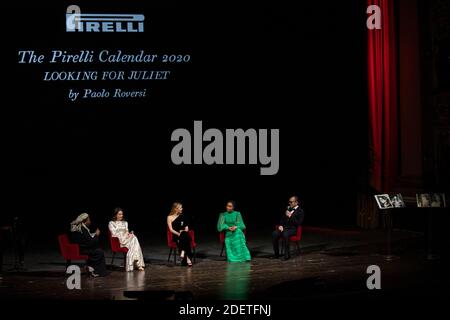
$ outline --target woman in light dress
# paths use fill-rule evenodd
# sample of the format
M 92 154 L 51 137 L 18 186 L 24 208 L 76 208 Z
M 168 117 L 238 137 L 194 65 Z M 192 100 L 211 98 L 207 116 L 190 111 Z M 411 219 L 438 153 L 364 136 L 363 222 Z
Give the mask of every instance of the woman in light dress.
M 118 237 L 120 244 L 120 246 L 128 248 L 128 252 L 126 258 L 126 271 L 132 271 L 136 269 L 143 272 L 145 265 L 143 255 L 139 242 L 137 238 L 133 232 L 129 232 L 128 227 L 128 223 L 124 219 L 124 214 L 122 208 L 115 208 L 113 218 L 109 223 L 109 228 L 112 237 Z

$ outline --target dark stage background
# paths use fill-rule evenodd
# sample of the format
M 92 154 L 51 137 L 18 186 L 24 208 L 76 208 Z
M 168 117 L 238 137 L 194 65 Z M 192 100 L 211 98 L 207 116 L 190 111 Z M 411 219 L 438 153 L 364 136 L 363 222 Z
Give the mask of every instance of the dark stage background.
M 323 1 L 273 6 L 231 7 L 171 4 L 154 6 L 149 2 L 76 2 L 84 12 L 103 13 L 129 12 L 146 14 L 145 33 L 65 33 L 65 10 L 70 3 L 62 1 L 49 5 L 35 4 L 30 7 L 8 5 L 10 12 L 20 12 L 20 21 L 12 14 L 3 18 L 15 28 L 4 40 L 2 63 L 3 77 L 6 81 L 2 98 L 2 124 L 4 187 L 3 216 L 21 215 L 39 236 L 53 240 L 80 212 L 89 212 L 104 231 L 115 206 L 123 206 L 133 229 L 142 234 L 165 233 L 165 218 L 173 201 L 183 201 L 186 213 L 195 217 L 197 234 L 214 233 L 217 216 L 228 199 L 234 199 L 242 212 L 250 234 L 268 232 L 284 210 L 289 195 L 298 194 L 306 211 L 306 224 L 325 225 L 356 225 L 356 194 L 360 184 L 364 183 L 367 164 L 367 115 L 365 59 L 365 1 Z M 170 159 L 172 131 L 179 127 L 192 130 L 194 120 L 203 120 L 203 128 L 280 128 L 280 170 L 276 176 L 259 176 L 259 166 L 174 166 Z M 175 66 L 172 79 L 160 82 L 42 82 L 42 71 L 72 69 L 144 69 L 144 65 L 93 65 L 82 68 L 78 65 L 18 65 L 17 50 L 34 49 L 48 54 L 51 49 L 71 50 L 100 49 L 192 54 L 191 64 Z M 148 88 L 149 97 L 143 100 L 98 100 L 69 102 L 66 97 L 68 89 L 73 88 Z

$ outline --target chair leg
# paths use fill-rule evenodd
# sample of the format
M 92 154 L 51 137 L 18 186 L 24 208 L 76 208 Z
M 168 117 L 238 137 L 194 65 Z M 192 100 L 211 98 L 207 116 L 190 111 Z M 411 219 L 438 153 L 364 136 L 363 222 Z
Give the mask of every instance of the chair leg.
M 193 251 L 193 262 L 195 265 L 196 261 L 196 250 L 194 246 Z
M 112 267 L 114 262 L 115 256 L 115 254 L 117 253 L 113 252 L 111 263 L 111 265 Z
M 220 257 L 224 256 L 223 255 L 224 250 L 225 246 L 225 241 L 222 245 L 221 254 L 220 252 Z
M 177 251 L 177 249 L 174 249 L 174 253 L 173 257 L 174 261 L 174 265 L 176 265 Z
M 296 241 L 297 254 L 300 255 L 301 254 L 301 250 L 299 245 L 299 241 Z
M 288 253 L 288 256 L 290 256 L 292 251 L 291 249 L 291 245 L 290 245 L 289 246 L 289 250 L 290 249 Z M 292 244 L 291 243 L 291 241 L 289 240 L 287 241 L 290 241 L 290 243 L 288 244 Z
M 124 268 L 126 272 L 127 264 L 125 263 L 127 263 L 126 259 L 127 253 L 123 253 L 124 264 Z
M 174 249 L 170 248 L 169 247 L 170 251 L 169 249 L 169 254 L 167 262 L 169 262 L 171 257 L 172 251 Z
M 71 264 L 71 260 L 66 260 L 66 270 Z

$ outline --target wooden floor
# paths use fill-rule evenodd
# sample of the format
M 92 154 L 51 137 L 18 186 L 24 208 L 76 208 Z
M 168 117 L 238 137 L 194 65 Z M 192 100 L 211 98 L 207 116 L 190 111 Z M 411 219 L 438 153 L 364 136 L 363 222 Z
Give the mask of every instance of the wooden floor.
M 369 294 L 366 285 L 367 274 L 366 270 L 369 265 L 379 265 L 382 271 L 382 285 L 385 292 L 397 293 L 409 290 L 440 290 L 441 286 L 448 286 L 449 280 L 438 278 L 444 268 L 441 261 L 430 263 L 425 260 L 420 237 L 404 237 L 399 235 L 394 247 L 395 256 L 391 262 L 386 260 L 382 234 L 372 241 L 360 234 L 352 235 L 356 241 L 351 241 L 347 235 L 343 242 L 339 234 L 325 232 L 305 240 L 302 244 L 303 253 L 285 262 L 270 258 L 270 245 L 264 240 L 253 239 L 250 245 L 253 259 L 250 263 L 227 263 L 224 258 L 219 256 L 220 249 L 214 241 L 204 244 L 204 250 L 200 250 L 197 262 L 192 268 L 177 266 L 167 262 L 167 253 L 164 247 L 152 248 L 154 255 L 144 272 L 126 272 L 118 266 L 110 266 L 111 274 L 104 278 L 91 278 L 86 275 L 82 276 L 81 290 L 68 290 L 66 286 L 66 277 L 64 265 L 55 252 L 30 254 L 30 258 L 36 262 L 25 272 L 8 271 L 4 273 L 0 282 L 0 297 L 11 299 L 113 299 L 117 300 L 128 299 L 123 292 L 138 291 L 142 297 L 163 298 L 166 290 L 174 292 L 178 298 L 211 299 L 296 299 Z

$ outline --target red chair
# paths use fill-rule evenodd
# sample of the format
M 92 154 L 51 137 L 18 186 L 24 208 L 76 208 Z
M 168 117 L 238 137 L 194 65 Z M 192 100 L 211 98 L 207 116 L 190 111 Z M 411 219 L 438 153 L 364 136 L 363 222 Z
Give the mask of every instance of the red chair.
M 88 260 L 88 256 L 86 255 L 80 255 L 79 249 L 79 245 L 70 243 L 67 234 L 62 234 L 58 236 L 58 238 L 61 254 L 66 261 L 66 266 L 68 267 L 71 263 L 72 260 L 82 260 L 86 262 Z
M 223 231 L 219 233 L 219 239 L 220 243 L 222 246 L 220 256 L 221 258 L 223 255 L 223 254 L 225 247 L 225 231 Z M 244 235 L 246 235 L 246 229 L 243 230 Z
M 110 231 L 108 230 L 109 237 L 110 241 L 111 249 L 113 254 L 111 262 L 111 265 L 113 265 L 116 253 L 122 253 L 124 261 L 126 261 L 126 256 L 128 252 L 128 248 L 120 246 L 120 242 L 118 238 L 117 237 L 113 237 Z
M 302 227 L 300 224 L 297 228 L 297 232 L 296 235 L 290 237 L 289 240 L 291 242 L 295 242 L 298 255 L 301 251 L 299 244 L 301 240 L 302 236 Z M 284 253 L 284 246 L 283 246 L 281 251 L 281 255 L 285 254 Z M 275 229 L 278 230 L 279 225 L 277 225 Z
M 173 241 L 173 233 L 169 230 L 171 229 L 167 228 L 167 242 L 169 249 L 169 254 L 167 262 L 168 261 L 169 262 L 173 251 L 174 262 L 174 265 L 176 265 L 176 258 L 177 248 L 177 243 Z M 190 236 L 191 240 L 191 245 L 193 256 L 193 263 L 195 263 L 196 259 L 196 247 L 197 245 L 195 241 L 195 233 L 193 230 L 189 230 L 188 232 Z
M 197 262 L 196 261 L 196 247 L 197 245 L 195 241 L 195 232 L 193 230 L 189 230 L 188 232 L 190 236 L 191 240 L 191 245 L 193 256 L 193 263 Z

